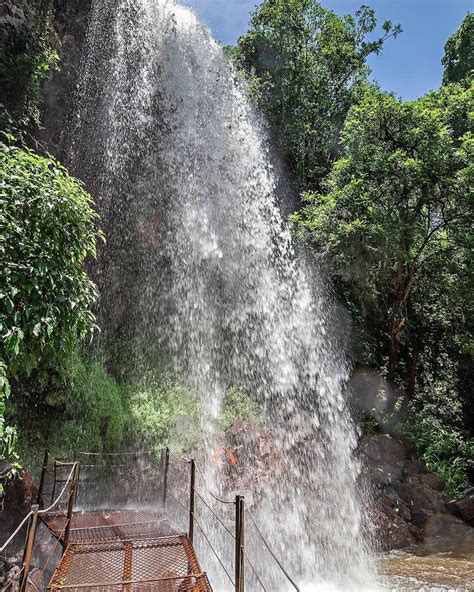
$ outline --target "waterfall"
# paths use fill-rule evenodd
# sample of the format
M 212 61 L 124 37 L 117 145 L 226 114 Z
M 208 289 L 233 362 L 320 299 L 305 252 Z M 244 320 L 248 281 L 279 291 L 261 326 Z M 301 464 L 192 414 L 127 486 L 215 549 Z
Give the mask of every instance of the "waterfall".
M 278 554 L 300 582 L 309 582 L 311 589 L 329 590 L 329 585 L 352 591 L 371 580 L 372 564 L 362 532 L 362 519 L 357 481 L 360 468 L 355 458 L 356 436 L 344 394 L 348 370 L 334 302 L 323 274 L 307 265 L 304 255 L 295 249 L 289 225 L 283 218 L 278 203 L 279 177 L 271 162 L 266 130 L 218 45 L 191 11 L 167 0 L 94 0 L 70 134 L 70 164 L 96 197 L 107 238 L 94 273 L 102 293 L 101 319 L 105 333 L 126 334 L 137 352 L 147 350 L 150 359 L 167 359 L 199 396 L 203 411 L 204 447 L 211 451 L 216 439 L 215 421 L 228 388 L 242 389 L 261 405 L 264 431 L 273 451 L 267 467 L 258 471 L 251 444 L 243 438 L 238 460 L 244 474 L 229 485 L 216 479 L 213 485 L 225 493 L 241 486 L 254 496 L 254 513 Z M 272 582 L 271 591 L 280 590 L 278 569 L 267 567 L 263 557 L 255 560 Z M 247 461 L 253 478 L 244 475 Z

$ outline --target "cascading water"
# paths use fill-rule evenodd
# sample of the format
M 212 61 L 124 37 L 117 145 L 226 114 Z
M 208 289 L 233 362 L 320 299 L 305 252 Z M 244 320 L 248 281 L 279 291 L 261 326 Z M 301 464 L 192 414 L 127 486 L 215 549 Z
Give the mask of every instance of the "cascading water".
M 278 177 L 270 164 L 267 135 L 217 44 L 191 11 L 166 0 L 94 0 L 71 137 L 70 165 L 96 196 L 109 243 L 101 251 L 96 277 L 103 294 L 102 321 L 106 331 L 134 336 L 136 350 L 148 349 L 161 360 L 165 356 L 202 399 L 204 448 L 210 451 L 215 444 L 215 420 L 228 387 L 245 390 L 262 405 L 264 425 L 273 438 L 278 459 L 263 480 L 256 471 L 252 488 L 258 500 L 253 510 L 277 552 L 301 582 L 311 582 L 311 589 L 329 589 L 327 582 L 352 591 L 371 580 L 371 562 L 363 539 L 357 487 L 358 464 L 354 457 L 356 439 L 343 394 L 348 371 L 337 332 L 334 308 L 324 280 L 318 274 L 309 272 L 302 257 L 294 251 L 289 226 L 283 221 L 277 201 Z M 276 574 L 269 573 L 273 590 L 280 590 Z M 223 491 L 240 484 L 213 483 Z M 253 466 L 253 458 L 240 458 L 238 463 Z M 268 569 L 261 558 L 260 568 Z

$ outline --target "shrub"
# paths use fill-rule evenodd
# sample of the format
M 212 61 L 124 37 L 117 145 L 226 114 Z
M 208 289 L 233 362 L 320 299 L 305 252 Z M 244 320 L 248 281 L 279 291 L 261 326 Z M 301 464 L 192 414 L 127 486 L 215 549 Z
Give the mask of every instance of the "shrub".
M 82 450 L 98 452 L 117 450 L 121 447 L 127 416 L 123 387 L 108 373 L 101 362 L 75 352 L 71 356 L 65 365 L 63 389 L 51 394 L 49 404 L 54 404 L 59 412 L 51 424 L 48 445 L 51 449 L 61 452 L 68 452 Z
M 429 411 L 424 410 L 417 412 L 412 408 L 407 421 L 398 425 L 398 432 L 409 439 L 413 444 L 417 452 L 425 462 L 429 470 L 438 474 L 445 481 L 445 495 L 454 498 L 461 497 L 463 490 L 469 486 L 467 471 L 468 460 L 474 456 L 474 440 L 465 440 L 459 430 L 431 415 Z
M 184 387 L 172 373 L 166 371 L 162 373 L 150 375 L 144 379 L 142 383 L 128 386 L 129 396 L 130 421 L 129 426 L 129 439 L 141 442 L 142 446 L 159 449 L 166 445 L 177 449 L 190 448 L 198 438 L 199 428 L 199 407 L 195 395 Z
M 231 426 L 235 419 L 239 418 L 245 420 L 249 420 L 258 423 L 260 420 L 261 411 L 259 406 L 250 396 L 247 392 L 234 388 L 230 388 L 226 393 L 219 419 L 219 426 L 224 432 Z
M 41 96 L 41 84 L 48 71 L 57 64 L 59 58 L 56 52 L 51 49 L 47 40 L 48 18 L 40 27 L 44 31 L 35 31 L 25 25 L 16 28 L 11 27 L 0 45 L 0 128 L 21 132 L 25 128 L 31 123 L 38 123 L 39 117 L 38 106 Z
M 97 216 L 93 209 L 92 199 L 86 192 L 80 182 L 71 177 L 61 165 L 50 157 L 42 157 L 28 149 L 22 149 L 0 142 L 0 361 L 4 366 L 3 384 L 2 411 L 8 383 L 12 384 L 13 398 L 25 391 L 39 392 L 46 383 L 54 383 L 54 376 L 60 376 L 63 367 L 78 341 L 91 337 L 96 327 L 91 308 L 97 297 L 97 290 L 84 271 L 83 265 L 88 255 L 95 255 L 96 240 L 99 235 L 95 227 Z M 0 458 L 9 452 L 3 444 L 0 450 Z M 6 430 L 2 421 L 2 434 Z

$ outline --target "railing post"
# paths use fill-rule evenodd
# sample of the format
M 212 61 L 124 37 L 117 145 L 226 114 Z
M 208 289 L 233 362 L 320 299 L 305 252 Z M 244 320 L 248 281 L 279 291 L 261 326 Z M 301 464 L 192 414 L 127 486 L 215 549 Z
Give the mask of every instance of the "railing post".
M 25 592 L 27 584 L 31 561 L 33 547 L 36 531 L 39 507 L 38 503 L 31 508 L 33 513 L 28 531 L 27 539 L 24 552 L 22 570 L 18 588 L 19 592 Z
M 244 592 L 244 555 L 243 553 L 245 541 L 244 518 L 244 498 L 240 495 L 236 495 L 235 504 L 235 592 Z
M 69 494 L 66 521 L 63 544 L 63 555 L 66 550 L 68 544 L 73 510 L 74 505 L 76 496 L 78 479 L 79 477 L 79 463 L 76 462 L 74 466 L 73 471 L 72 480 Z
M 37 499 L 37 503 L 42 510 L 43 506 L 43 492 L 49 457 L 49 452 L 46 448 L 45 452 L 40 480 L 38 491 Z
M 194 542 L 194 522 L 195 500 L 195 485 L 196 467 L 195 460 L 191 458 L 190 463 L 191 470 L 190 477 L 190 490 L 189 513 L 189 538 L 192 545 Z
M 166 507 L 167 496 L 168 482 L 169 462 L 170 456 L 170 452 L 167 446 L 164 452 L 164 462 L 163 485 L 163 490 L 162 494 L 163 508 L 164 510 Z

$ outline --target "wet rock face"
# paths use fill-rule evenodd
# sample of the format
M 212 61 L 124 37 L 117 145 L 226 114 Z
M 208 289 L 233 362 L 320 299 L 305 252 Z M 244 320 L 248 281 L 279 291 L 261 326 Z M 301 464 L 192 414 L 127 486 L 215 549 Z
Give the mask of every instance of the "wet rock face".
M 62 148 L 64 135 L 68 129 L 80 65 L 82 45 L 85 37 L 91 5 L 91 0 L 54 0 L 53 6 L 52 37 L 51 41 L 59 57 L 59 67 L 51 70 L 43 88 L 43 103 L 41 107 L 41 128 L 37 130 L 35 136 L 47 147 L 48 151 L 66 164 L 68 159 Z
M 372 494 L 372 501 L 368 510 L 372 519 L 373 537 L 379 550 L 403 549 L 411 546 L 423 540 L 426 524 L 436 515 L 446 513 L 447 509 L 440 496 L 440 492 L 444 486 L 442 479 L 437 475 L 428 472 L 425 463 L 413 457 L 408 444 L 387 434 L 372 434 L 362 437 L 359 448 L 365 471 L 365 476 Z
M 474 488 L 471 488 L 464 499 L 453 501 L 448 504 L 449 509 L 456 515 L 466 522 L 474 526 Z
M 0 29 L 3 33 L 8 32 L 8 28 L 11 27 L 15 29 L 25 26 L 32 29 L 36 27 L 38 17 L 41 5 L 41 0 L 8 0 L 6 1 L 0 2 Z
M 424 529 L 424 541 L 417 549 L 417 554 L 422 555 L 426 555 L 438 553 L 449 553 L 456 557 L 464 558 L 469 561 L 474 561 L 474 529 L 459 518 L 449 514 L 437 514 L 431 518 L 427 522 Z
M 19 475 L 7 483 L 5 493 L 2 518 L 12 516 L 16 518 L 21 517 L 29 512 L 32 504 L 36 503 L 37 491 L 31 473 L 24 471 Z
M 40 127 L 31 130 L 32 136 L 38 141 L 33 147 L 39 151 L 43 149 L 64 160 L 66 155 L 62 154 L 61 145 L 63 135 L 67 128 L 74 97 L 80 63 L 82 45 L 84 41 L 91 4 L 91 0 L 55 0 L 51 2 L 43 0 L 0 0 L 0 43 L 15 32 L 24 29 L 41 33 L 46 32 L 49 47 L 59 55 L 59 61 L 56 67 L 50 70 L 43 84 L 40 112 Z

